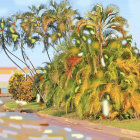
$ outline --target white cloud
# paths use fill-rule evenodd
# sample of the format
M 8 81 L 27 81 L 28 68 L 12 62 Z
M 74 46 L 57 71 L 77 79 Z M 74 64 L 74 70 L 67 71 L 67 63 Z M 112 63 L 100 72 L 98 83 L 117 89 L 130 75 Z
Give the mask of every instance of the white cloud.
M 0 16 L 4 16 L 8 13 L 8 9 L 6 8 L 0 8 Z
M 14 0 L 14 2 L 15 4 L 20 6 L 25 5 L 29 6 L 27 5 L 33 5 L 38 4 L 45 3 L 49 0 Z

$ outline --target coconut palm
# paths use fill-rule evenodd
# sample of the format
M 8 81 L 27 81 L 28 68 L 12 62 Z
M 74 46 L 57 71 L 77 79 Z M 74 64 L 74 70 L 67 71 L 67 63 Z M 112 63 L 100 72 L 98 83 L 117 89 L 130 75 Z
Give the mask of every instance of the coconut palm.
M 79 18 L 79 15 L 77 11 L 72 9 L 72 8 L 67 1 L 64 1 L 59 4 L 56 3 L 52 4 L 51 2 L 50 12 L 52 12 L 54 16 L 54 17 L 56 20 L 54 21 L 55 27 L 53 31 L 52 32 L 52 37 L 51 35 L 52 42 L 57 43 L 54 41 L 57 40 L 58 40 L 60 45 L 64 40 L 65 44 L 67 45 L 65 46 L 70 48 L 71 36 L 74 30 L 73 29 L 73 22 L 78 16 Z M 63 17 L 62 15 L 63 13 Z M 69 37 L 69 41 L 68 39 Z M 58 44 L 54 44 L 56 45 Z
M 40 5 L 39 7 L 34 7 L 36 6 L 29 7 L 31 11 L 30 12 L 31 15 L 32 13 L 33 17 L 31 18 L 35 19 L 36 23 L 35 26 L 36 24 L 36 30 L 35 28 L 33 32 L 37 34 L 38 34 L 39 37 L 40 35 L 40 41 L 42 41 L 44 46 L 44 49 L 47 53 L 48 57 L 51 63 L 51 60 L 48 52 L 48 50 L 50 46 L 48 41 L 49 37 L 49 29 L 50 23 L 54 21 L 54 20 L 51 13 L 49 11 L 44 5 Z M 42 12 L 43 10 L 43 14 Z
M 13 26 L 10 27 L 10 31 L 12 32 L 14 32 L 14 30 L 12 31 L 12 29 L 16 28 L 17 31 L 19 36 L 18 41 L 17 39 L 16 44 L 14 40 L 14 50 L 17 50 L 19 48 L 21 49 L 21 53 L 23 58 L 22 64 L 23 62 L 24 60 L 24 63 L 29 70 L 31 74 L 32 77 L 34 75 L 34 71 L 32 71 L 32 70 L 28 64 L 27 61 L 28 60 L 33 67 L 34 68 L 33 64 L 30 60 L 26 53 L 25 54 L 25 49 L 24 45 L 27 44 L 26 39 L 25 41 L 26 35 L 26 34 L 23 29 L 21 25 L 20 27 L 20 25 L 22 21 L 22 14 L 20 13 L 16 13 L 18 14 L 12 15 L 12 19 L 10 19 L 10 21 L 12 24 L 14 20 L 14 22 Z
M 19 36 L 16 30 L 15 25 L 13 22 L 10 22 L 10 19 L 3 20 L 5 19 L 3 17 L 0 21 L 1 27 L 1 36 L 0 40 L 2 48 L 9 59 L 21 70 L 22 70 L 22 72 L 26 74 L 26 72 L 12 59 L 9 54 L 10 54 L 16 58 L 21 62 L 24 63 L 21 59 L 14 55 L 7 47 L 7 45 L 12 45 L 10 44 L 14 43 L 14 47 L 17 43 L 19 38 Z
M 110 5 L 105 9 L 103 9 L 103 6 L 98 4 L 94 6 L 91 11 L 87 12 L 87 14 L 85 14 L 86 18 L 87 19 L 83 19 L 77 22 L 77 31 L 78 35 L 79 33 L 80 28 L 86 25 L 91 26 L 86 28 L 91 28 L 91 34 L 93 34 L 93 37 L 98 39 L 99 45 L 99 50 L 100 48 L 99 54 L 100 60 L 102 64 L 104 63 L 103 56 L 103 45 L 104 45 L 107 38 L 109 36 L 112 34 L 116 35 L 117 33 L 121 33 L 123 38 L 125 37 L 127 32 L 124 29 L 125 24 L 127 27 L 128 25 L 126 19 L 125 19 L 119 15 L 119 8 L 114 5 Z M 94 26 L 94 32 L 92 32 L 93 28 Z
M 3 49 L 5 53 L 12 62 L 26 75 L 28 74 L 12 59 L 8 53 L 9 53 L 16 58 L 21 62 L 27 66 L 29 70 L 31 70 L 31 72 L 33 72 L 32 71 L 29 66 L 26 63 L 26 61 L 22 60 L 15 55 L 10 51 L 9 50 L 6 46 L 6 44 L 10 45 L 14 45 L 14 50 L 17 50 L 18 47 L 21 47 L 23 57 L 24 59 L 25 53 L 23 52 L 23 48 L 22 48 L 25 42 L 23 43 L 24 38 L 24 34 L 20 29 L 19 31 L 20 27 L 19 25 L 16 25 L 17 20 L 14 15 L 13 19 L 9 18 L 6 20 L 2 19 L 1 22 L 1 29 L 2 27 L 1 34 L 1 41 L 2 49 Z M 29 77 L 33 82 L 33 80 L 29 75 Z M 39 90 L 37 89 L 38 94 L 39 92 Z M 38 88 L 36 86 L 35 84 L 35 88 Z M 32 73 L 30 74 L 33 76 L 32 74 L 34 73 Z M 28 56 L 27 58 L 29 59 Z

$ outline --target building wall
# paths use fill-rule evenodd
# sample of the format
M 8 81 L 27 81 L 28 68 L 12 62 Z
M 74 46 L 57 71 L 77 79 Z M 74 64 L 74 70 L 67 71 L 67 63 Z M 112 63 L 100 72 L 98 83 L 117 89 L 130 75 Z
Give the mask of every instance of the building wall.
M 15 73 L 19 73 L 22 74 L 22 71 L 17 69 L 16 67 L 0 67 L 0 93 L 6 93 L 9 91 L 7 89 L 9 80 L 11 76 Z M 28 67 L 27 69 L 26 67 L 22 69 L 27 73 L 29 73 Z M 37 73 L 40 73 L 41 71 L 42 70 L 37 70 Z
M 1 95 L 3 93 L 8 93 L 8 88 L 7 90 L 8 84 L 8 82 L 10 78 L 14 73 L 15 70 L 16 72 L 17 68 L 15 67 L 0 67 L 0 91 Z

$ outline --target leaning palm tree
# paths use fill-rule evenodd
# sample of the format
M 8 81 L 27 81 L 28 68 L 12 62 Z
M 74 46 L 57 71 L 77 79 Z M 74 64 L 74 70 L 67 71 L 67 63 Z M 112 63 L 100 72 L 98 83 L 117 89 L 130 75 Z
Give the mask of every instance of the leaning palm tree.
M 8 20 L 12 23 L 12 26 L 10 27 L 10 31 L 13 35 L 16 31 L 18 33 L 18 37 L 16 41 L 16 38 L 13 38 L 14 40 L 13 39 L 14 47 L 15 52 L 19 47 L 21 49 L 21 53 L 23 58 L 22 64 L 23 62 L 28 69 L 29 69 L 31 75 L 32 77 L 35 73 L 34 72 L 30 67 L 27 62 L 27 60 L 30 62 L 33 67 L 34 68 L 33 64 L 25 52 L 25 48 L 24 45 L 27 44 L 25 37 L 26 37 L 26 34 L 23 29 L 21 25 L 22 20 L 21 16 L 22 18 L 22 14 L 20 13 L 18 13 L 11 16 L 13 17 Z M 17 30 L 14 30 L 15 29 Z
M 1 34 L 0 43 L 1 41 L 0 46 L 1 44 L 2 48 L 9 59 L 19 68 L 22 72 L 26 74 L 26 73 L 15 61 L 10 55 L 11 55 L 17 59 L 21 62 L 25 64 L 22 60 L 11 52 L 7 47 L 7 45 L 10 46 L 10 45 L 14 45 L 14 47 L 15 47 L 19 40 L 19 35 L 17 31 L 16 30 L 15 23 L 10 21 L 12 20 L 9 19 L 9 18 L 5 20 L 3 17 L 1 20 L 0 18 L 0 23 L 1 27 L 0 25 L 1 31 L 0 29 Z
M 121 33 L 123 38 L 125 37 L 127 32 L 124 29 L 125 24 L 128 28 L 127 20 L 120 16 L 119 13 L 119 8 L 114 5 L 110 5 L 105 9 L 103 9 L 103 6 L 98 4 L 94 6 L 91 11 L 88 11 L 86 15 L 85 13 L 86 19 L 83 19 L 77 22 L 77 32 L 79 35 L 80 28 L 85 27 L 83 26 L 87 25 L 87 28 L 91 28 L 91 34 L 93 34 L 93 38 L 97 38 L 99 43 L 99 50 L 100 48 L 99 54 L 99 58 L 102 64 L 103 62 L 103 46 L 106 40 L 108 36 L 111 36 L 112 34 L 117 35 L 115 34 Z M 93 30 L 93 26 L 94 28 L 94 33 Z
M 12 59 L 10 55 L 11 55 L 17 59 L 22 63 L 28 68 L 30 72 L 32 77 L 29 76 L 29 77 L 33 82 L 33 79 L 32 79 L 35 73 L 32 70 L 29 66 L 26 61 L 26 59 L 33 65 L 28 56 L 26 55 L 24 46 L 25 44 L 29 44 L 28 46 L 34 47 L 34 43 L 36 42 L 33 42 L 35 39 L 33 38 L 31 38 L 31 43 L 27 38 L 27 33 L 30 34 L 30 29 L 29 27 L 27 32 L 25 32 L 23 27 L 22 26 L 22 21 L 21 14 L 17 14 L 19 15 L 13 15 L 13 17 L 11 18 L 5 19 L 7 20 L 1 19 L 1 25 L 1 42 L 2 48 L 7 56 L 25 75 L 27 75 L 26 71 L 21 68 L 20 65 L 17 64 L 14 59 Z M 14 46 L 13 49 L 14 51 L 18 49 L 19 48 L 21 49 L 22 57 L 23 55 L 23 60 L 18 57 L 11 52 L 7 47 L 7 45 L 10 46 Z M 37 89 L 38 94 L 39 92 L 39 90 Z M 35 88 L 38 88 L 36 86 L 35 84 Z M 36 38 L 36 40 L 37 41 L 38 38 Z M 21 27 L 20 25 L 21 22 Z

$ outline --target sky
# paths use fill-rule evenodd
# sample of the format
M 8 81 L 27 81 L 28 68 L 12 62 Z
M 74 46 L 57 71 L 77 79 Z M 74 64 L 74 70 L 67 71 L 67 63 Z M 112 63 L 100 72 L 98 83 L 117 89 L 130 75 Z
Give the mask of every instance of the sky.
M 105 7 L 110 4 L 114 4 L 118 6 L 120 9 L 120 15 L 127 19 L 129 24 L 129 30 L 128 28 L 129 33 L 127 34 L 132 34 L 133 38 L 133 42 L 136 42 L 139 49 L 140 49 L 140 29 L 139 25 L 140 21 L 140 15 L 139 17 L 140 11 L 140 7 L 139 9 L 140 4 L 140 0 L 69 0 L 70 4 L 72 5 L 73 9 L 77 9 L 81 14 L 82 16 L 88 9 L 89 11 L 92 7 L 93 6 L 98 3 L 103 5 Z M 40 4 L 46 4 L 48 5 L 50 0 L 0 0 L 1 4 L 0 5 L 0 17 L 7 17 L 19 11 L 23 12 L 28 10 L 28 6 L 34 5 L 38 6 Z M 43 46 L 41 45 L 37 45 L 35 49 L 31 50 L 29 48 L 26 52 L 29 57 L 33 63 L 35 67 L 42 66 L 44 66 L 43 62 L 49 62 L 49 60 L 46 53 L 42 53 L 43 49 Z M 11 67 L 15 66 L 7 57 L 4 52 L 0 49 L 0 67 Z M 49 49 L 49 50 L 51 58 L 53 58 L 54 52 L 52 48 Z M 13 53 L 21 58 L 20 51 L 17 51 Z M 15 61 L 22 67 L 26 67 L 18 61 Z M 62 0 L 55 0 L 56 2 L 60 2 Z M 11 50 L 12 47 L 8 48 Z

